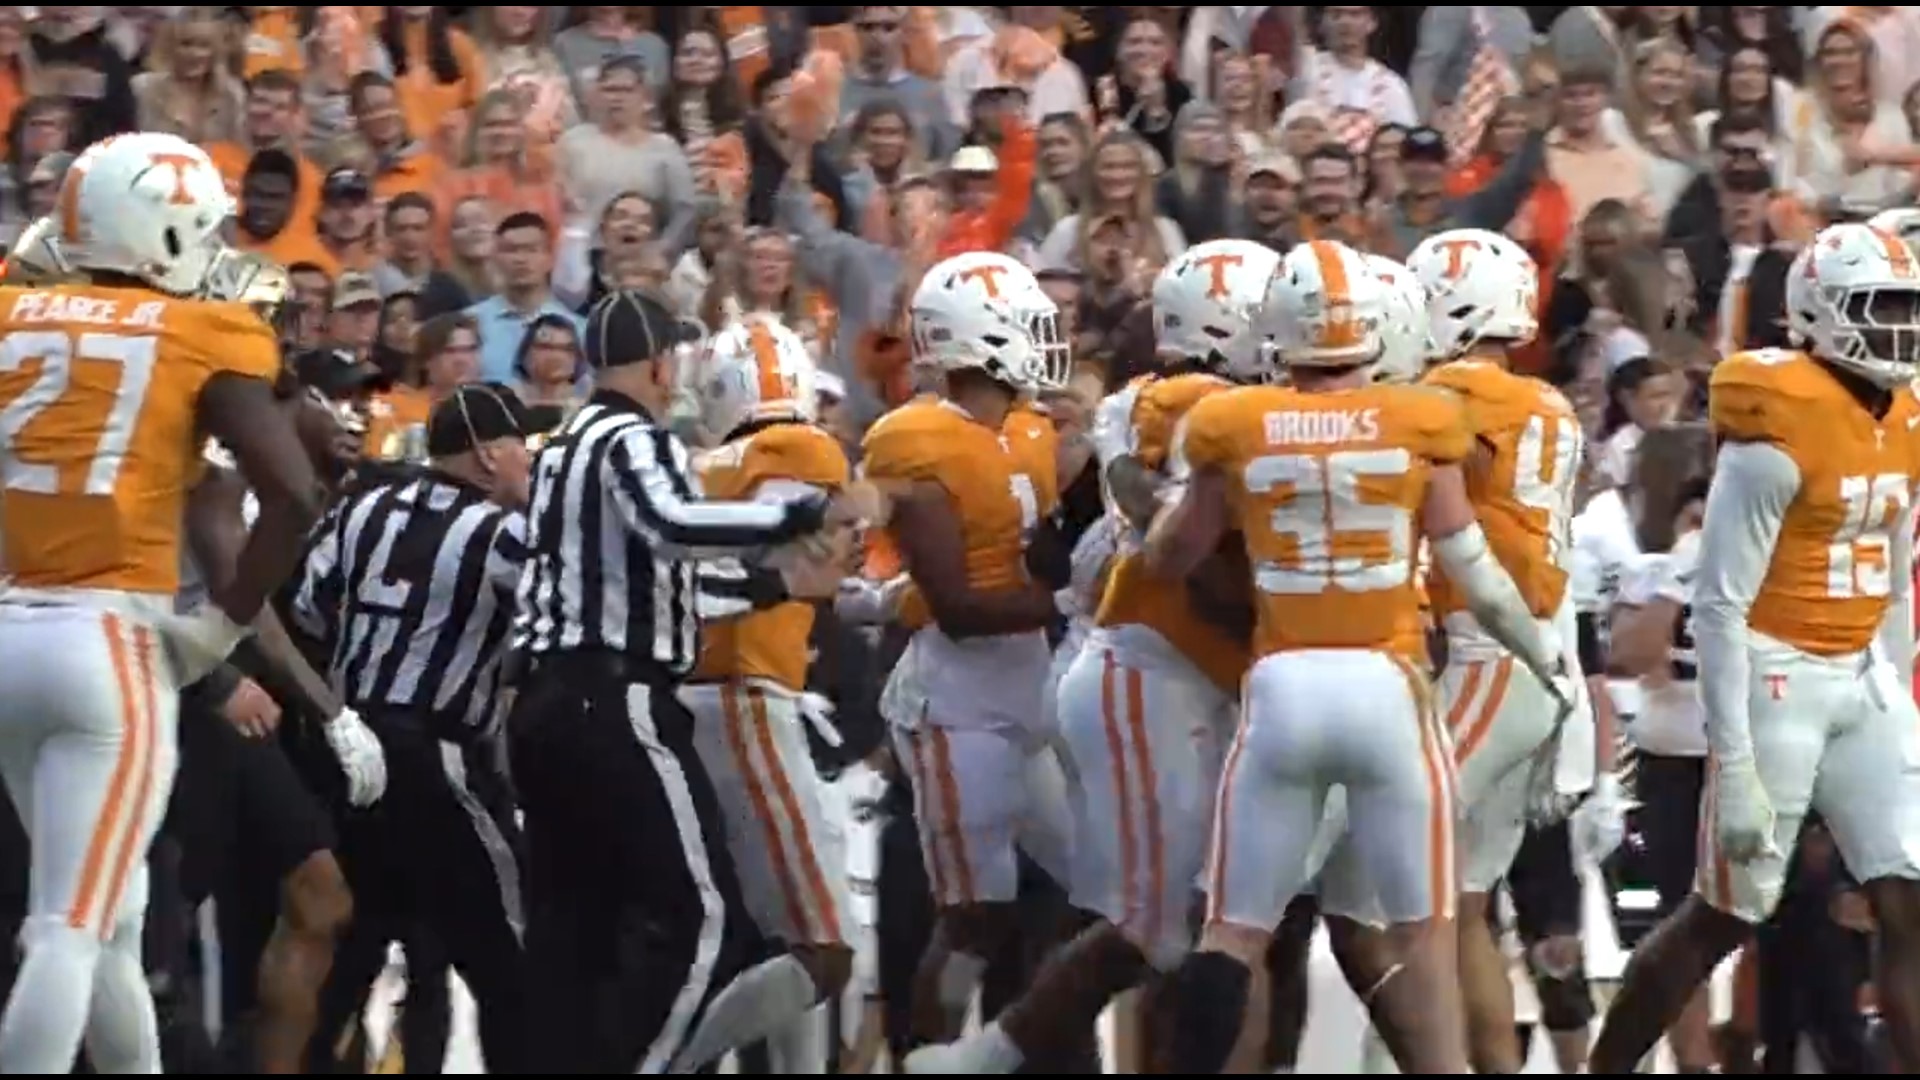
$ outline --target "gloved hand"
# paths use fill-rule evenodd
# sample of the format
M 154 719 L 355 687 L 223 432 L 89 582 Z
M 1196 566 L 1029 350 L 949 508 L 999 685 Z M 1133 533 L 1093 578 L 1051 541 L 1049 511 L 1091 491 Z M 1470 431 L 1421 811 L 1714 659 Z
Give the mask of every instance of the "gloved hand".
M 162 621 L 158 629 L 176 668 L 180 686 L 187 686 L 199 681 L 224 662 L 252 630 L 235 622 L 219 607 L 209 604 L 190 614 L 171 617 Z
M 1743 760 L 1714 762 L 1715 770 L 1710 787 L 1717 842 L 1723 855 L 1735 863 L 1748 863 L 1763 857 L 1778 857 L 1780 852 L 1774 840 L 1775 816 L 1770 800 L 1759 779 L 1755 763 L 1750 758 Z
M 839 748 L 845 741 L 834 722 L 835 706 L 829 698 L 815 692 L 804 692 L 798 700 L 798 713 L 803 720 L 828 747 Z
M 1602 774 L 1573 816 L 1571 824 L 1574 849 L 1579 856 L 1598 864 L 1619 847 L 1625 836 L 1625 812 L 1636 804 L 1624 794 L 1617 778 L 1611 774 Z
M 376 736 L 352 708 L 343 708 L 323 729 L 328 743 L 340 764 L 347 781 L 348 802 L 357 809 L 369 808 L 382 797 L 387 785 L 387 772 L 383 749 Z
M 1579 685 L 1566 671 L 1563 663 L 1542 680 L 1555 705 L 1556 712 L 1551 732 L 1531 755 L 1527 789 L 1526 818 L 1530 825 L 1537 828 L 1554 824 L 1564 819 L 1573 806 L 1573 797 L 1559 793 L 1557 779 L 1562 734 L 1579 703 Z

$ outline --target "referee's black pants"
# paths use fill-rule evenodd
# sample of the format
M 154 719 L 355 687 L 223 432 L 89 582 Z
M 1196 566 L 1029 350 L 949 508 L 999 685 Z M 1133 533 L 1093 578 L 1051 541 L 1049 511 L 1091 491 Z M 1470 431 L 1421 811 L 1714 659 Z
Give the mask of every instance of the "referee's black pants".
M 736 975 L 772 953 L 746 913 L 713 789 L 692 743 L 692 719 L 663 671 L 609 654 L 579 653 L 541 659 L 524 681 L 509 721 L 512 774 L 524 810 L 528 849 L 529 950 L 534 1020 L 540 1036 L 533 1069 L 543 1072 L 665 1072 L 706 1014 L 709 1005 Z
M 430 931 L 474 995 L 482 1050 L 488 1072 L 518 1072 L 527 1069 L 528 991 L 518 833 L 503 784 L 477 750 L 440 739 L 415 715 L 368 711 L 364 718 L 382 742 L 389 783 L 381 802 L 353 819 L 343 833 L 342 863 L 355 895 L 356 917 L 324 993 L 318 1038 L 333 1035 L 342 1016 L 357 1016 L 370 981 L 353 959 L 368 954 L 383 968 L 387 942 L 407 939 L 415 926 Z M 420 1067 L 438 1073 L 439 1062 L 422 1057 Z

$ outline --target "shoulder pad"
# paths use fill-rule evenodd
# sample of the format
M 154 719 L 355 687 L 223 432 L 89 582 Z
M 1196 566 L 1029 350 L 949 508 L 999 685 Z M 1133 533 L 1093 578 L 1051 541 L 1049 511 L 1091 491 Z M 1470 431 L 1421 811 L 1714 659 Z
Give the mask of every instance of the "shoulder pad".
M 1819 383 L 1809 379 L 1811 361 L 1805 354 L 1781 350 L 1763 350 L 1733 355 L 1715 366 L 1710 379 L 1709 416 L 1714 433 L 1721 438 L 1736 441 L 1786 442 L 1795 432 L 1808 427 L 1806 410 L 1819 394 Z

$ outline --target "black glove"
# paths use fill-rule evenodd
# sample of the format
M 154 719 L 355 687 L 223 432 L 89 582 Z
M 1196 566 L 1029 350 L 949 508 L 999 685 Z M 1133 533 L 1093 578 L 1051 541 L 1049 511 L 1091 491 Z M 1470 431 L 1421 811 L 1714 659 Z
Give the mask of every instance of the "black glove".
M 779 528 L 782 542 L 818 532 L 824 527 L 831 504 L 831 496 L 821 492 L 810 492 L 804 496 L 785 503 L 783 519 Z
M 1031 578 L 1054 591 L 1066 587 L 1071 579 L 1073 542 L 1067 535 L 1061 522 L 1054 516 L 1042 521 L 1031 537 L 1024 553 L 1025 564 Z

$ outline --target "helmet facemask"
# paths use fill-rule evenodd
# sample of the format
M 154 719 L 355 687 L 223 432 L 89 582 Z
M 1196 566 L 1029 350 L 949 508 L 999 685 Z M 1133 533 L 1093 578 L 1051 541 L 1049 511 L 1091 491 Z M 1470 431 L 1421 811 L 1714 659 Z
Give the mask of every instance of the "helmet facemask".
M 1877 383 L 1891 387 L 1911 382 L 1920 363 L 1920 284 L 1899 283 L 1849 288 L 1821 288 L 1820 295 L 1833 314 L 1832 346 L 1841 354 L 1831 359 L 1851 363 Z

